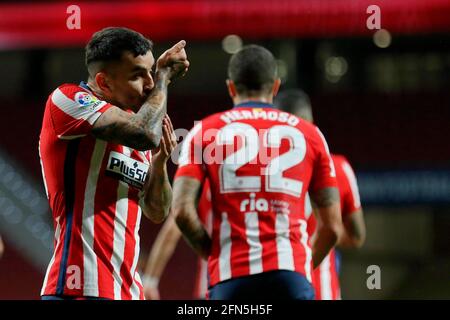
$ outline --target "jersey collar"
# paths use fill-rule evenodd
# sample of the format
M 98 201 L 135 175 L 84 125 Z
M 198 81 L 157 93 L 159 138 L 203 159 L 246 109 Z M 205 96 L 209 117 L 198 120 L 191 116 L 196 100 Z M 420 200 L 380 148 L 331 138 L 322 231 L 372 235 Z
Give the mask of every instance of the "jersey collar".
M 79 85 L 81 87 L 91 92 L 92 92 L 91 88 L 88 86 L 87 82 L 83 81 L 81 81 Z
M 258 101 L 247 101 L 238 104 L 233 107 L 236 108 L 247 107 L 262 108 L 274 108 L 274 105 L 269 103 Z

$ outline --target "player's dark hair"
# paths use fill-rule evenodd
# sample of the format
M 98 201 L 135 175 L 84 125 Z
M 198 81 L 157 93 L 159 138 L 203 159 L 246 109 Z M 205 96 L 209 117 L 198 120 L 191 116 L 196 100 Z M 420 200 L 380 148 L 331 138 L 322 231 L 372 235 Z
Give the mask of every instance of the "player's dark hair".
M 240 94 L 247 94 L 251 92 L 258 92 L 263 91 L 267 92 L 271 90 L 277 75 L 277 65 L 274 57 L 271 52 L 262 46 L 254 45 L 249 45 L 244 47 L 231 57 L 228 66 L 228 77 L 235 83 L 237 92 Z
M 125 51 L 131 52 L 135 57 L 139 55 L 145 55 L 150 50 L 152 50 L 153 45 L 152 41 L 146 38 L 141 34 L 128 28 L 120 27 L 109 27 L 99 31 L 94 34 L 85 49 L 85 62 L 87 67 L 96 62 L 104 62 L 119 61 Z
M 291 89 L 281 92 L 275 97 L 274 102 L 275 107 L 279 109 L 290 113 L 298 116 L 308 121 L 313 122 L 312 109 L 310 100 L 307 94 L 303 91 L 299 89 Z

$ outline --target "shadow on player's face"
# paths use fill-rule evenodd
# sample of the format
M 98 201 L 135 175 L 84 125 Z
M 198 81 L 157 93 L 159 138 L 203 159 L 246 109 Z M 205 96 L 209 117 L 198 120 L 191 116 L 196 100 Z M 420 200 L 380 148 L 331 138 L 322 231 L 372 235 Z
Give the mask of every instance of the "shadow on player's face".
M 145 55 L 140 55 L 136 57 L 130 52 L 125 52 L 122 56 L 121 61 L 112 65 L 108 73 L 109 82 L 111 90 L 111 99 L 118 106 L 123 109 L 130 109 L 137 112 L 146 100 L 154 86 L 153 73 L 152 69 L 155 61 L 152 52 L 148 51 Z

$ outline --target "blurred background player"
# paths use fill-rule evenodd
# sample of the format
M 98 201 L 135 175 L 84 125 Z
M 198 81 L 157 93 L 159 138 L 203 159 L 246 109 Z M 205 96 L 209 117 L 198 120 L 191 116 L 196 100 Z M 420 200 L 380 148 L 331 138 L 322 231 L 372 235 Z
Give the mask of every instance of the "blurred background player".
M 181 233 L 173 218 L 173 214 L 169 214 L 151 248 L 142 279 L 143 281 L 145 298 L 151 300 L 160 300 L 159 283 L 162 274 L 168 262 L 173 254 L 181 235 Z M 199 217 L 207 232 L 211 235 L 212 225 L 211 191 L 208 180 L 205 180 L 197 207 Z M 199 256 L 198 258 L 193 293 L 193 297 L 197 299 L 205 299 L 208 287 L 207 282 L 207 262 Z
M 210 284 L 209 299 L 269 298 L 276 299 L 314 299 L 314 291 L 311 284 L 311 268 L 319 264 L 336 242 L 341 221 L 339 207 L 339 198 L 333 165 L 325 139 L 317 127 L 290 114 L 276 110 L 271 103 L 280 86 L 275 59 L 270 51 L 260 46 L 251 45 L 244 47 L 231 57 L 228 68 L 228 90 L 234 104 L 234 109 L 208 116 L 194 127 L 184 142 L 174 183 L 173 211 L 176 221 L 186 240 L 199 255 L 208 260 L 208 272 Z M 213 230 L 211 238 L 199 219 L 196 203 L 203 182 L 206 178 L 210 181 L 213 210 Z M 308 190 L 318 206 L 319 222 L 317 236 L 312 243 L 312 253 L 309 245 L 304 206 L 305 196 Z
M 359 192 L 355 175 L 349 162 L 343 155 L 331 154 L 336 172 L 336 177 L 340 195 L 341 211 L 343 224 L 343 228 L 340 233 L 337 246 L 349 248 L 358 248 L 362 246 L 365 240 L 366 233 L 363 212 L 361 206 Z M 319 267 L 314 270 L 313 275 L 313 283 L 315 290 L 315 295 L 317 300 L 335 300 L 341 298 L 339 278 L 339 262 L 338 253 L 333 248 L 328 255 L 322 262 Z M 279 109 L 296 115 L 309 122 L 314 123 L 312 109 L 310 99 L 303 91 L 291 89 L 280 93 L 275 99 L 274 103 Z M 307 201 L 305 209 L 308 220 L 308 233 L 312 238 L 317 224 L 316 218 L 312 211 L 311 203 Z
M 98 298 L 111 299 L 144 299 L 143 289 L 137 270 L 140 246 L 139 230 L 142 213 L 154 222 L 161 223 L 168 214 L 172 196 L 166 165 L 172 151 L 177 145 L 171 122 L 166 113 L 167 88 L 170 81 L 185 73 L 189 65 L 184 47 L 186 42 L 181 41 L 162 54 L 156 62 L 156 72 L 153 80 L 152 73 L 155 62 L 152 52 L 152 42 L 133 30 L 110 27 L 95 33 L 86 47 L 86 66 L 89 74 L 88 83 L 62 85 L 52 92 L 47 101 L 39 143 L 43 177 L 53 217 L 55 232 L 54 254 L 49 264 L 41 293 L 42 299 L 49 300 Z M 157 148 L 152 156 L 149 150 Z
M 2 239 L 1 234 L 0 237 L 0 260 L 3 255 L 5 249 L 3 240 Z

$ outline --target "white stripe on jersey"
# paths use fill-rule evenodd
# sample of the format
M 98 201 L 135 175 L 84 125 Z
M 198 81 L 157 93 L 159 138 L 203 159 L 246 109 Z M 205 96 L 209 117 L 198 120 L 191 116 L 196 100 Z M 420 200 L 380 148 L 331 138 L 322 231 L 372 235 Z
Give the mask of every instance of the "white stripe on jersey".
M 139 282 L 140 284 L 140 277 L 138 273 L 136 271 L 139 255 L 140 250 L 139 248 L 140 244 L 139 229 L 141 217 L 141 209 L 138 205 L 138 209 L 136 222 L 134 235 L 136 243 L 135 244 L 134 253 L 134 257 L 130 272 L 133 278 L 133 281 L 130 288 L 130 292 L 132 297 L 132 300 L 139 300 L 140 298 L 140 290 L 138 284 Z
M 84 280 L 83 293 L 84 296 L 98 296 L 99 292 L 98 283 L 98 275 L 97 256 L 93 250 L 94 246 L 94 204 L 98 179 L 103 157 L 107 146 L 107 142 L 102 140 L 96 139 L 95 144 L 90 163 L 85 192 L 82 219 L 82 231 Z
M 353 171 L 351 167 L 348 163 L 343 163 L 342 167 L 345 174 L 346 175 L 349 182 L 354 202 L 354 206 L 357 208 L 361 206 L 360 199 L 359 191 L 356 178 Z
M 61 110 L 68 115 L 76 119 L 82 119 L 88 121 L 92 126 L 101 114 L 101 113 L 95 111 L 97 111 L 107 104 L 105 101 L 98 101 L 98 105 L 92 110 L 90 106 L 83 106 L 73 100 L 68 98 L 58 87 L 53 93 L 51 98 L 53 103 Z M 80 92 L 83 91 L 80 87 Z
M 133 281 L 130 288 L 130 292 L 133 300 L 140 300 L 142 283 L 139 273 L 136 269 L 137 269 L 137 264 L 139 259 L 140 251 L 140 238 L 139 233 L 140 225 L 142 214 L 142 208 L 140 204 L 143 203 L 143 192 L 140 192 L 138 209 L 136 222 L 134 235 L 136 240 L 135 244 L 135 248 L 133 262 L 131 268 L 131 274 L 133 278 Z M 145 164 L 150 165 L 149 159 L 147 159 L 146 154 L 148 152 L 139 151 L 140 156 Z
M 128 207 L 129 202 L 128 195 L 129 189 L 128 185 L 120 181 L 119 182 L 117 192 L 117 198 L 114 221 L 113 246 L 113 253 L 111 257 L 111 263 L 113 267 L 114 291 L 114 300 L 121 300 L 121 289 L 123 281 L 120 272 L 121 267 L 124 260 L 126 240 L 126 230 L 129 206 Z M 131 155 L 131 150 L 124 146 L 122 153 L 129 158 Z
M 332 290 L 331 283 L 330 262 L 330 255 L 327 255 L 323 260 L 319 267 L 320 269 L 320 279 L 321 295 L 321 299 L 324 300 L 332 300 Z
M 38 148 L 39 154 L 40 163 L 42 175 L 43 177 L 44 185 L 47 198 L 47 199 L 49 198 L 48 191 L 47 183 L 45 174 L 44 169 L 43 162 L 42 164 L 41 147 L 41 141 L 39 140 Z
M 219 263 L 219 267 L 220 281 L 226 280 L 231 278 L 231 230 L 230 225 L 228 221 L 227 213 L 222 211 L 222 221 L 220 227 L 220 246 Z
M 124 259 L 125 246 L 126 226 L 128 214 L 128 185 L 125 185 L 125 183 L 119 182 L 117 192 L 117 199 L 115 211 L 114 224 L 113 247 L 113 253 L 111 257 L 111 263 L 113 267 L 114 291 L 114 300 L 121 300 L 121 295 L 122 279 L 120 274 L 120 270 Z
M 178 161 L 178 163 L 180 167 L 186 165 L 190 163 L 190 151 L 191 141 L 202 128 L 202 122 L 199 122 L 194 126 L 184 139 L 181 146 L 181 149 Z M 199 151 L 201 156 L 202 154 L 202 150 L 200 149 Z M 195 148 L 194 150 L 194 155 L 197 150 Z M 202 137 L 199 138 L 202 139 Z
M 278 213 L 276 216 L 275 226 L 276 236 L 276 241 L 278 256 L 278 268 L 284 270 L 295 270 L 295 267 L 293 257 L 293 253 L 292 246 L 290 241 L 289 218 L 287 214 Z
M 300 230 L 301 238 L 300 240 L 305 250 L 305 256 L 306 254 L 304 267 L 306 275 L 306 276 L 309 282 L 312 283 L 311 272 L 311 264 L 312 256 L 311 249 L 308 244 L 308 243 L 307 222 L 305 220 L 301 219 L 299 220 L 300 226 Z
M 208 262 L 203 259 L 201 259 L 200 264 L 200 268 L 198 278 L 199 276 L 199 289 L 198 287 L 199 293 L 198 291 L 199 296 L 195 298 L 198 298 L 205 299 L 208 288 L 207 269 L 207 263 Z
M 262 257 L 262 246 L 259 237 L 259 233 L 258 212 L 247 212 L 245 214 L 246 236 L 249 247 L 249 262 L 250 274 L 257 274 L 263 272 Z
M 59 221 L 60 217 L 56 217 L 55 241 L 56 243 L 54 252 L 53 253 L 51 260 L 47 268 L 46 274 L 44 280 L 43 286 L 41 290 L 41 296 L 45 294 L 45 289 L 46 291 L 48 281 L 48 277 L 53 266 L 56 256 L 57 249 L 60 245 L 61 243 L 60 239 L 61 231 L 61 227 Z
M 320 136 L 330 160 L 329 164 L 331 172 L 330 171 L 330 176 L 332 177 L 336 177 L 336 173 L 333 160 L 332 160 L 329 149 L 328 145 L 324 136 L 317 126 L 316 129 Z
M 305 204 L 304 206 L 305 218 L 308 220 L 313 212 L 312 206 L 310 198 L 308 191 L 305 196 Z

